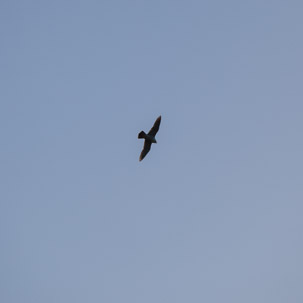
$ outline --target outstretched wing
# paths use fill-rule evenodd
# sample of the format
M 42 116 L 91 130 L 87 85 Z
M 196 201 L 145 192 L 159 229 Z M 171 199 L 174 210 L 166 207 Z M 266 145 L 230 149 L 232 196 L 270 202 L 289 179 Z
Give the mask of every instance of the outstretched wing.
M 145 140 L 143 149 L 140 155 L 139 161 L 143 160 L 147 153 L 150 151 L 151 145 L 152 144 L 151 141 L 147 140 Z
M 161 116 L 159 116 L 155 122 L 153 126 L 148 133 L 148 135 L 152 136 L 154 137 L 157 133 L 158 132 L 161 120 Z

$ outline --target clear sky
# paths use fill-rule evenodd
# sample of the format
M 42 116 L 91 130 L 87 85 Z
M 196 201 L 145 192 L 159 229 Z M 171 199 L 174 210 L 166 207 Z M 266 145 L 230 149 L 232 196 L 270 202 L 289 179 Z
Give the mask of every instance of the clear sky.
M 17 1 L 1 0 L 0 5 L 0 136 L 1 140 L 0 157 L 0 301 L 4 303 L 64 303 L 68 302 L 141 303 L 194 302 L 223 303 L 298 303 L 303 302 L 303 140 L 303 76 L 302 1 L 235 1 L 158 1 L 65 1 Z M 161 113 L 162 121 L 156 144 L 142 162 L 138 161 L 143 142 L 137 139 L 138 131 L 148 131 Z

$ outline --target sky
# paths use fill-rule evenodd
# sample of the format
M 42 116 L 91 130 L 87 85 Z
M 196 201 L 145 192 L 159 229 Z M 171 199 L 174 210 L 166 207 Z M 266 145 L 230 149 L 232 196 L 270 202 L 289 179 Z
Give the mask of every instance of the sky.
M 80 1 L 15 1 L 1 0 L 0 5 L 0 142 L 0 301 L 5 303 L 100 302 L 112 303 L 197 302 L 265 303 L 303 302 L 303 183 L 303 118 L 303 76 L 302 1 L 241 1 L 237 0 L 193 1 L 168 0 Z M 148 131 L 160 114 L 162 119 L 156 142 L 143 162 L 138 162 L 143 142 L 136 137 L 141 130 Z

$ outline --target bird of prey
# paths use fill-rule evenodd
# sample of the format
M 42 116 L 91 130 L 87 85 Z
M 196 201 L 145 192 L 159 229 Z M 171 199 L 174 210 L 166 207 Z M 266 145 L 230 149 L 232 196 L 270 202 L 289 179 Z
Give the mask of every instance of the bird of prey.
M 138 139 L 145 139 L 144 144 L 144 146 L 139 158 L 139 161 L 143 160 L 146 155 L 150 150 L 152 143 L 157 143 L 155 137 L 159 129 L 160 124 L 161 120 L 161 116 L 159 116 L 156 120 L 153 126 L 147 134 L 143 131 L 141 131 L 138 135 Z

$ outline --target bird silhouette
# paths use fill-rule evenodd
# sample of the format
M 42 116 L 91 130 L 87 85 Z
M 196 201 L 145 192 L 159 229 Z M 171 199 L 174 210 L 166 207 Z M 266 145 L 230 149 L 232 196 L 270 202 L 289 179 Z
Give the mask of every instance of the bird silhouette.
M 153 126 L 147 134 L 143 131 L 141 131 L 138 135 L 138 139 L 145 139 L 144 144 L 144 146 L 139 158 L 139 161 L 142 161 L 149 151 L 150 151 L 152 143 L 157 143 L 155 137 L 159 129 L 160 124 L 161 120 L 161 116 L 159 116 L 156 120 Z

